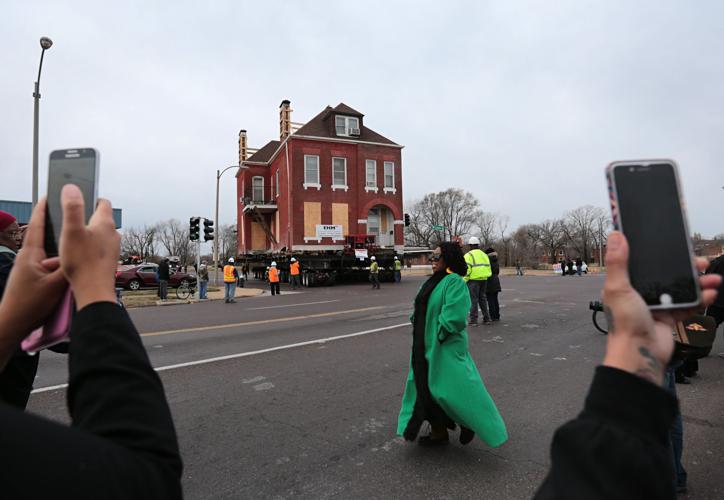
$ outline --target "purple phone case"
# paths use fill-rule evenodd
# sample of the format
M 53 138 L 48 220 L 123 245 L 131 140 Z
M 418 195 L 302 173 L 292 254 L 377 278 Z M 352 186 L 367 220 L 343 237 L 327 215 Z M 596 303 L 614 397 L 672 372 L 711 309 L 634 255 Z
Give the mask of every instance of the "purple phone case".
M 68 287 L 59 303 L 44 325 L 34 331 L 26 338 L 21 342 L 21 348 L 28 353 L 33 354 L 68 339 L 74 307 L 73 296 L 70 287 Z

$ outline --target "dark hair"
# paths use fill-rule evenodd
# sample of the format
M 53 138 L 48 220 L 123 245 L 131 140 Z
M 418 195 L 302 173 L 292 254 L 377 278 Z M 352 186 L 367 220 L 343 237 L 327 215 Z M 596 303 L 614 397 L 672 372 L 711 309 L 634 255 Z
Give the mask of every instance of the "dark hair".
M 464 258 L 461 246 L 456 242 L 443 242 L 438 245 L 441 251 L 441 256 L 448 268 L 459 275 L 464 276 L 467 274 L 467 264 Z

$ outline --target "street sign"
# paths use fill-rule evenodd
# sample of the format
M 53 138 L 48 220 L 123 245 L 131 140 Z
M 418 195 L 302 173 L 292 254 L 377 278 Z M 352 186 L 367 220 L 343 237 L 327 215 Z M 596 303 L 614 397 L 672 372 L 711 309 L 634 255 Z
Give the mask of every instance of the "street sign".
M 444 226 L 440 225 L 433 225 L 432 228 L 433 230 L 440 231 L 444 230 Z

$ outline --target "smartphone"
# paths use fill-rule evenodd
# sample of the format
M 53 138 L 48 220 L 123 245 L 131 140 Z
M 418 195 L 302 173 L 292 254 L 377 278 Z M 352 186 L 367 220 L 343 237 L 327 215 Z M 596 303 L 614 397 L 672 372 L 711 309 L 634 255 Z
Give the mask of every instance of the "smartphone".
M 651 309 L 674 309 L 697 307 L 702 299 L 694 260 L 694 254 L 685 213 L 677 166 L 673 160 L 614 161 L 606 169 L 614 228 L 623 232 L 630 246 L 629 271 L 631 283 Z
M 85 222 L 88 222 L 95 208 L 97 197 L 99 162 L 99 154 L 94 148 L 81 148 L 77 149 L 58 150 L 51 152 L 49 161 L 47 201 L 45 225 L 45 249 L 48 257 L 58 256 L 58 247 L 62 226 L 62 211 L 60 201 L 60 193 L 65 184 L 74 184 L 79 187 L 83 195 L 85 207 Z

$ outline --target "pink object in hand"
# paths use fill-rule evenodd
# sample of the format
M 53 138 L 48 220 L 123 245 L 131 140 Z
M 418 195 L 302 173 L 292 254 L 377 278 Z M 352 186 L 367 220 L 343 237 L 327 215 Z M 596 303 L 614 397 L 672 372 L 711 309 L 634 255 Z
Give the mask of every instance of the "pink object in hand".
M 64 293 L 59 303 L 49 317 L 45 324 L 32 332 L 29 336 L 22 341 L 21 348 L 28 353 L 32 354 L 63 341 L 67 339 L 69 335 L 74 308 L 73 295 L 69 286 Z

